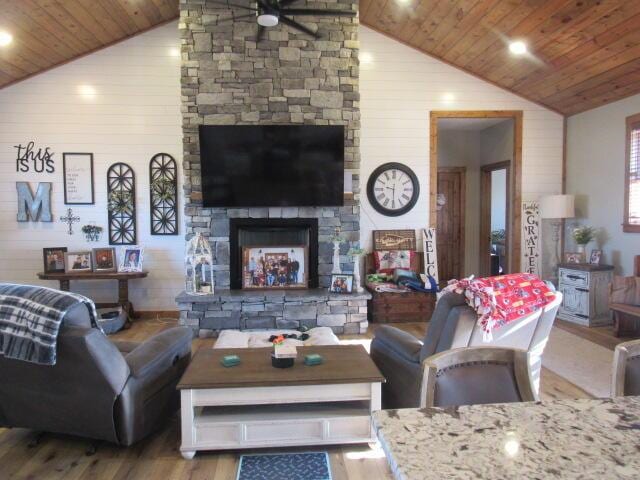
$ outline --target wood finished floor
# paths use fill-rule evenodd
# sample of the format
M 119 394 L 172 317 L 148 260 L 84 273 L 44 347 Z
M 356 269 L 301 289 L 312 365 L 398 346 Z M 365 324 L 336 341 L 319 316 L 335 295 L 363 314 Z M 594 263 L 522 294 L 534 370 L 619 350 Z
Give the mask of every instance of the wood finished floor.
M 193 461 L 185 461 L 178 451 L 179 432 L 177 416 L 170 420 L 166 426 L 149 438 L 130 448 L 122 448 L 104 443 L 100 444 L 96 454 L 89 456 L 85 453 L 91 442 L 79 438 L 49 434 L 44 435 L 38 445 L 30 446 L 30 442 L 37 436 L 35 432 L 22 429 L 0 429 L 0 479 L 69 480 L 114 480 L 137 479 L 154 480 L 158 479 L 229 480 L 235 479 L 239 454 L 235 452 L 218 453 L 210 452 L 199 452 Z M 366 446 L 320 447 L 329 452 L 333 478 L 337 480 L 352 479 L 375 480 L 392 478 L 382 451 Z M 589 398 L 587 393 L 550 371 L 543 369 L 541 384 L 541 400 L 560 398 Z M 158 332 L 175 325 L 177 320 L 145 319 L 135 323 L 132 328 L 114 335 L 115 339 L 141 341 Z M 397 324 L 395 325 L 421 338 L 424 334 L 427 325 L 422 323 Z M 341 336 L 341 340 L 364 343 L 367 347 L 377 325 L 372 325 L 366 335 Z M 212 347 L 215 339 L 196 339 L 193 343 L 193 350 Z

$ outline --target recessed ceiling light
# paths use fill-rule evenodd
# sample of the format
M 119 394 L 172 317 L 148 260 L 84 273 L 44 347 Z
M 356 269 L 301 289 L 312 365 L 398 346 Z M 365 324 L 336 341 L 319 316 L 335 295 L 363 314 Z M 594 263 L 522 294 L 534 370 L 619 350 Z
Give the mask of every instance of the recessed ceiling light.
M 522 55 L 526 53 L 527 53 L 527 47 L 525 43 L 521 41 L 514 41 L 509 44 L 509 51 L 515 55 Z
M 9 45 L 13 40 L 13 36 L 9 33 L 5 31 L 0 31 L 0 47 L 4 47 Z

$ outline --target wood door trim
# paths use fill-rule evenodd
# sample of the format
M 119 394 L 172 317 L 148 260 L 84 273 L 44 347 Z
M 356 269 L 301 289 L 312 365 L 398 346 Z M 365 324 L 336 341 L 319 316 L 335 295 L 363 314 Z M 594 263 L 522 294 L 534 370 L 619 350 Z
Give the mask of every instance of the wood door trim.
M 521 253 L 521 214 L 522 192 L 522 162 L 523 110 L 465 110 L 461 111 L 430 111 L 430 191 L 429 226 L 436 228 L 436 201 L 438 158 L 437 144 L 438 140 L 438 127 L 437 123 L 440 118 L 511 118 L 514 122 L 513 156 L 510 183 L 510 187 L 512 194 L 512 206 L 510 224 L 511 229 L 510 238 L 510 247 L 508 264 L 513 266 L 516 271 L 520 271 Z
M 449 173 L 456 173 L 460 174 L 460 203 L 461 207 L 460 214 L 460 248 L 458 253 L 460 257 L 459 270 L 458 274 L 455 278 L 461 278 L 464 276 L 465 264 L 465 236 L 466 214 L 466 177 L 467 167 L 439 167 L 438 171 Z M 436 191 L 437 189 L 437 175 L 436 177 Z
M 505 169 L 507 177 L 506 196 L 506 218 L 510 219 L 511 207 L 509 200 L 510 193 L 511 161 L 503 161 L 481 166 L 480 191 L 480 226 L 479 235 L 480 249 L 479 251 L 480 267 L 479 275 L 488 276 L 491 274 L 490 262 L 485 254 L 490 250 L 490 238 L 491 231 L 490 227 L 491 195 L 486 194 L 490 192 L 491 182 L 491 173 L 494 171 Z M 505 248 L 507 252 L 507 271 L 511 271 L 509 255 L 509 235 L 510 227 L 507 222 L 506 229 Z

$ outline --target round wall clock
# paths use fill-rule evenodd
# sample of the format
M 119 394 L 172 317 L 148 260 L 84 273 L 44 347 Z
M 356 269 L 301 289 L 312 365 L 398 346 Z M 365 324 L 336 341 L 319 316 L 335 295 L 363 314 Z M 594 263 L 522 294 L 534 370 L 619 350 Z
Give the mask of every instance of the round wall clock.
M 375 210 L 384 215 L 389 216 L 399 216 L 404 214 L 411 210 L 415 205 L 419 196 L 419 183 L 416 175 L 410 168 L 402 164 L 393 162 L 384 164 L 375 169 L 370 176 L 367 185 L 367 194 L 369 201 Z

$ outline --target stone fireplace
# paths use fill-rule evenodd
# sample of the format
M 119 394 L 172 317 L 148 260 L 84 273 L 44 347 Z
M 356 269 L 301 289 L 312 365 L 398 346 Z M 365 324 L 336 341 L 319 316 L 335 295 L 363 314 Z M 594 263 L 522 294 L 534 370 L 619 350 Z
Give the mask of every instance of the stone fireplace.
M 340 265 L 345 273 L 353 270 L 352 259 L 346 255 L 350 242 L 358 242 L 360 234 L 359 179 L 360 158 L 359 145 L 360 115 L 359 107 L 358 18 L 339 18 L 331 16 L 301 17 L 300 21 L 320 34 L 319 40 L 281 25 L 268 30 L 264 40 L 256 42 L 257 25 L 254 18 L 230 20 L 230 11 L 225 7 L 207 0 L 180 0 L 180 27 L 182 43 L 182 63 L 181 76 L 184 156 L 183 165 L 187 239 L 198 231 L 206 236 L 213 247 L 216 298 L 187 301 L 182 295 L 177 298 L 183 324 L 206 331 L 224 328 L 247 328 L 259 325 L 293 326 L 303 323 L 331 326 L 337 332 L 355 332 L 366 328 L 366 294 L 335 298 L 327 293 L 332 267 L 333 246 L 330 239 L 338 226 L 345 240 L 341 247 Z M 315 207 L 203 208 L 198 125 L 263 125 L 268 124 L 345 125 L 345 170 L 353 177 L 353 192 L 345 195 L 343 207 Z M 267 221 L 282 225 L 312 219 L 315 231 L 309 230 L 309 252 L 317 248 L 317 259 L 310 263 L 309 291 L 254 292 L 237 290 L 238 247 L 233 229 L 247 220 Z M 308 0 L 296 2 L 296 7 L 306 7 L 357 10 L 359 0 Z M 252 317 L 267 318 L 266 322 L 246 321 Z M 263 315 L 272 309 L 275 315 Z M 202 321 L 207 317 L 218 321 Z

